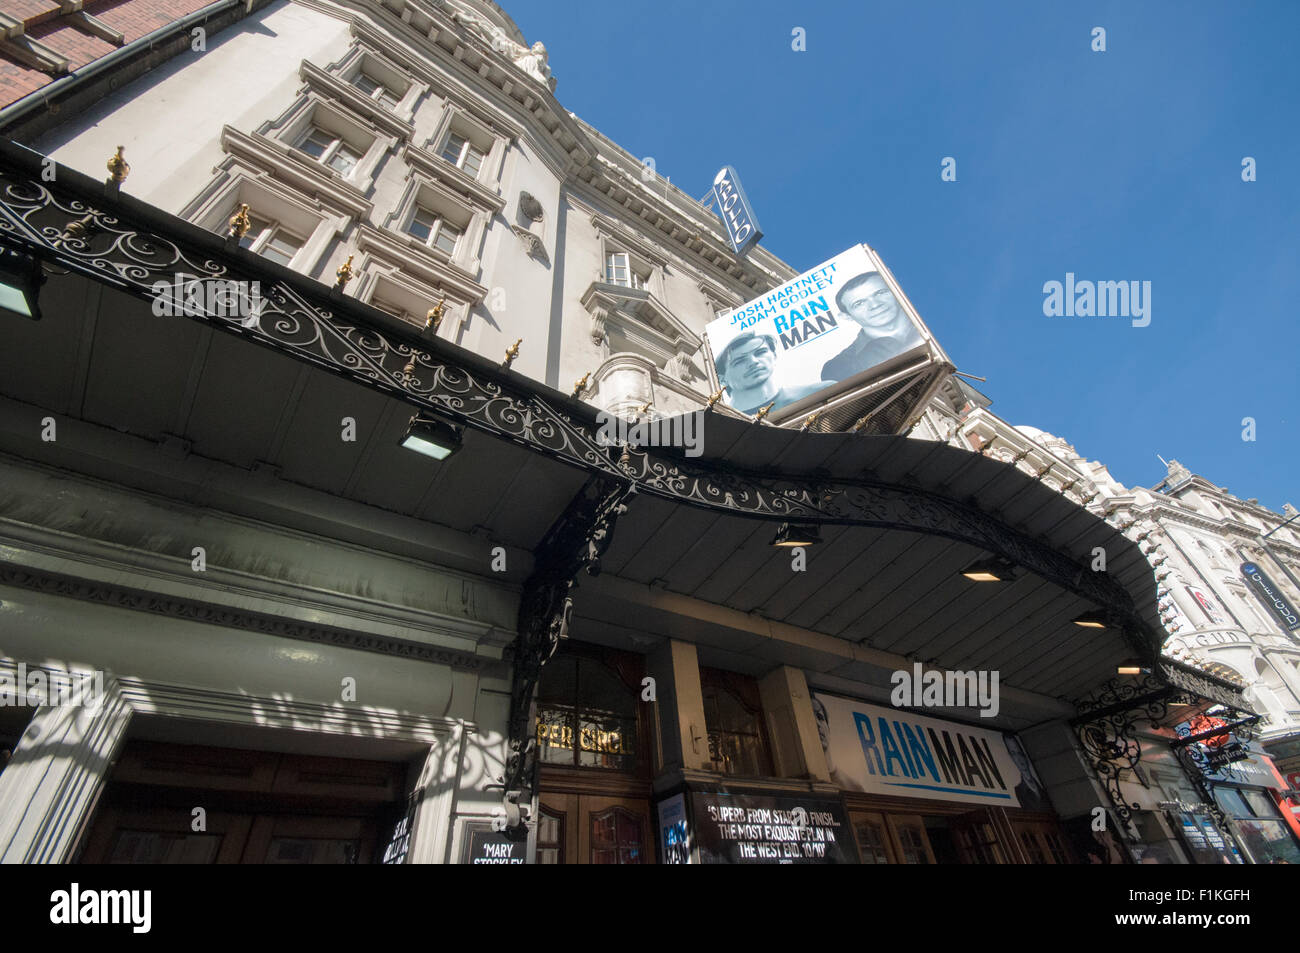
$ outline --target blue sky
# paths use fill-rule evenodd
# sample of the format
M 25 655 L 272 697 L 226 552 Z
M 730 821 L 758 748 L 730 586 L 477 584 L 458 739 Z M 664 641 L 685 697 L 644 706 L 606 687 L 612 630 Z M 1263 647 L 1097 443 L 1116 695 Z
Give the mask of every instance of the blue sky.
M 529 41 L 547 44 L 560 102 L 694 196 L 704 195 L 722 164 L 735 165 L 766 234 L 761 244 L 800 270 L 814 267 L 855 243 L 867 242 L 881 254 L 959 370 L 989 378 L 981 387 L 1003 419 L 1057 433 L 1128 485 L 1153 485 L 1165 475 L 1157 453 L 1272 509 L 1300 500 L 1300 395 L 1294 330 L 1300 286 L 1300 62 L 1293 51 L 1300 32 L 1300 3 L 1115 3 L 967 2 L 827 3 L 504 0 Z M 1045 317 L 1043 284 L 1075 279 L 1151 281 L 1151 324 L 1137 328 L 1125 317 Z M 956 182 L 941 182 L 941 161 L 956 158 Z M 1242 182 L 1242 159 L 1256 159 L 1257 181 Z M 806 52 L 791 50 L 793 28 L 806 30 Z M 1090 49 L 1096 26 L 1106 29 L 1106 52 Z M 1256 440 L 1242 440 L 1245 417 L 1255 418 Z

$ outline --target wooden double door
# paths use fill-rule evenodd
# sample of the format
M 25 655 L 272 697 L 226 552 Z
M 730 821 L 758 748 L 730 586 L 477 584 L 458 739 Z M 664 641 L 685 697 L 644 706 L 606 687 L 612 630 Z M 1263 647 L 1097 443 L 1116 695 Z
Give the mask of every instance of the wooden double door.
M 543 793 L 539 797 L 536 855 L 538 864 L 655 864 L 654 830 L 648 799 L 566 793 Z

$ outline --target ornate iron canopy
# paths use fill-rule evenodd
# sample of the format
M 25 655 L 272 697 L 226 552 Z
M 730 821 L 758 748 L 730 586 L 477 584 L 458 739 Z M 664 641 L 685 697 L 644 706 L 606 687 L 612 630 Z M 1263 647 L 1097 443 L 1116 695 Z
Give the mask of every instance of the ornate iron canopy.
M 456 421 L 644 493 L 690 505 L 763 519 L 893 528 L 949 537 L 1001 556 L 1114 614 L 1134 651 L 1153 661 L 1159 643 L 1122 584 L 966 502 L 911 485 L 746 471 L 717 462 L 693 460 L 671 450 L 609 447 L 598 440 L 595 409 L 408 325 L 369 306 L 238 247 L 237 241 L 209 233 L 15 144 L 0 143 L 0 242 L 142 298 L 155 299 L 181 275 L 203 280 L 260 282 L 264 307 L 254 320 L 204 310 L 190 317 Z

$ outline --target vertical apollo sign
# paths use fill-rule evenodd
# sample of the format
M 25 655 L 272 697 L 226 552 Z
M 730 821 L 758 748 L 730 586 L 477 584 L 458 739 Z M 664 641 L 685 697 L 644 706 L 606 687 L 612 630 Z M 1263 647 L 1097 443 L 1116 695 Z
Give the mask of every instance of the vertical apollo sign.
M 1251 585 L 1260 601 L 1268 608 L 1277 619 L 1285 631 L 1291 632 L 1300 627 L 1300 616 L 1282 595 L 1271 579 L 1254 562 L 1246 562 L 1240 565 L 1241 574 Z
M 715 176 L 712 192 L 718 211 L 727 229 L 730 243 L 737 256 L 743 256 L 762 236 L 755 214 L 741 186 L 735 170 L 729 165 L 723 167 Z

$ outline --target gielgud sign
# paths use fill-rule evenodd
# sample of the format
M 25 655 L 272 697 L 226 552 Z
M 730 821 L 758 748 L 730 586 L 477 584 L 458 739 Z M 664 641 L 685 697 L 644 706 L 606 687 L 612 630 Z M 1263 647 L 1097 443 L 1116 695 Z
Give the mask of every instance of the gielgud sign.
M 771 403 L 773 412 L 817 394 L 824 399 L 868 380 L 904 356 L 924 348 L 929 334 L 884 266 L 868 247 L 860 244 L 708 324 L 704 329 L 717 380 L 727 404 L 750 415 Z
M 832 780 L 843 790 L 897 796 L 1040 809 L 1047 807 L 1042 786 L 1014 737 L 953 722 L 921 716 L 897 709 L 875 706 L 818 692 L 813 694 L 813 705 Z

